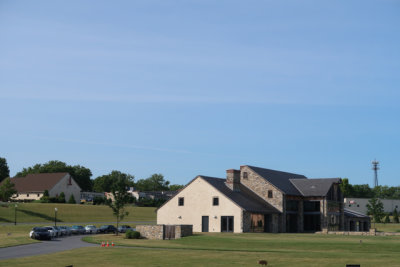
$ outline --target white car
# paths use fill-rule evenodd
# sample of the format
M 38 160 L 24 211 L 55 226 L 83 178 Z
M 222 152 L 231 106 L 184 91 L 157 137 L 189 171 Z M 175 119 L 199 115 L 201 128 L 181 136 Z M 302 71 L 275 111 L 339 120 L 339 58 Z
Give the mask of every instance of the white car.
M 85 225 L 85 230 L 86 234 L 96 234 L 98 232 L 98 228 L 97 230 L 96 226 L 92 225 L 87 225 L 86 227 Z
M 52 226 L 45 226 L 45 227 L 50 233 L 52 237 L 53 238 L 58 237 L 59 233 L 59 231 L 55 228 Z

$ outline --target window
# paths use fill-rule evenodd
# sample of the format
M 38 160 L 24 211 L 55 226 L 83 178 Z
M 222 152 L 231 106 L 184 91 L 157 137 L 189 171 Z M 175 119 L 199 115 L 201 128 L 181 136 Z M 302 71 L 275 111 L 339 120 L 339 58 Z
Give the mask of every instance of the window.
M 359 207 L 359 205 L 356 206 Z
M 180 206 L 184 206 L 184 197 L 180 197 L 178 200 L 178 205 Z
M 40 194 L 37 194 L 37 197 L 40 197 Z
M 219 204 L 219 198 L 217 197 L 213 197 L 213 206 L 218 206 Z
M 272 190 L 268 190 L 268 198 L 273 198 L 273 191 Z
M 29 194 L 26 194 L 27 197 L 29 197 Z
M 351 204 L 349 204 L 349 207 L 351 207 Z
M 68 185 L 72 185 L 72 178 L 70 177 L 69 177 L 67 186 Z
M 243 172 L 243 177 L 244 179 L 248 179 L 248 173 L 247 172 Z

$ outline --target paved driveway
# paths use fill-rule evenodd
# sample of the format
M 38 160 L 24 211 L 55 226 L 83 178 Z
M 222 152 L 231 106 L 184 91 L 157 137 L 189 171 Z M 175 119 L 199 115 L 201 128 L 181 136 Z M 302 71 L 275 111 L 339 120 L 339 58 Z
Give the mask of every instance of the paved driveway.
M 97 246 L 99 245 L 84 242 L 80 239 L 84 236 L 70 236 L 68 237 L 64 237 L 52 240 L 53 241 L 43 241 L 40 243 L 36 243 L 4 248 L 0 248 L 0 260 L 23 257 L 45 254 L 53 253 L 72 249 L 76 248 L 85 247 Z

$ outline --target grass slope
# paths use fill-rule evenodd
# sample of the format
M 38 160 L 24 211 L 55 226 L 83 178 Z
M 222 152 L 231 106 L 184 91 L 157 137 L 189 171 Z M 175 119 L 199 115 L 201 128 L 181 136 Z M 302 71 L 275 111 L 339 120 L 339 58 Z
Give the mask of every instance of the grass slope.
M 54 222 L 55 213 L 54 208 L 58 207 L 57 219 L 60 223 L 77 222 L 110 222 L 115 221 L 115 217 L 113 216 L 112 211 L 108 206 L 100 205 L 89 205 L 67 204 L 41 203 L 18 203 L 17 214 L 17 222 L 23 223 L 30 222 L 40 222 L 47 223 Z M 130 206 L 126 208 L 130 215 L 125 217 L 124 221 L 156 221 L 156 217 L 155 208 Z M 4 205 L 0 206 L 0 223 L 10 223 L 14 222 L 14 204 Z
M 316 235 L 310 234 L 229 234 L 201 234 L 176 240 L 128 240 L 118 239 L 114 236 L 99 236 L 99 239 L 113 239 L 119 244 L 147 247 L 165 247 L 149 249 L 120 247 L 108 248 L 95 247 L 78 249 L 49 255 L 38 256 L 12 260 L 0 261 L 0 266 L 64 266 L 68 265 L 81 266 L 211 266 L 258 266 L 258 260 L 268 260 L 268 266 L 346 266 L 346 264 L 361 264 L 361 266 L 399 266 L 400 258 L 400 237 L 369 237 Z

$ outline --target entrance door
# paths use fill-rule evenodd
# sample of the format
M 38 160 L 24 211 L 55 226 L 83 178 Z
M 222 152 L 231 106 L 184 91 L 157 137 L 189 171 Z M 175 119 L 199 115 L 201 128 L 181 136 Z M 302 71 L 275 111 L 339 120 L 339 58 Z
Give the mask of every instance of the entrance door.
M 209 232 L 209 216 L 202 216 L 202 232 Z
M 221 232 L 233 232 L 234 230 L 234 217 L 232 216 L 221 216 Z
M 264 232 L 272 232 L 272 216 L 271 214 L 268 214 L 264 215 Z

